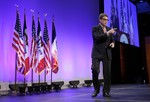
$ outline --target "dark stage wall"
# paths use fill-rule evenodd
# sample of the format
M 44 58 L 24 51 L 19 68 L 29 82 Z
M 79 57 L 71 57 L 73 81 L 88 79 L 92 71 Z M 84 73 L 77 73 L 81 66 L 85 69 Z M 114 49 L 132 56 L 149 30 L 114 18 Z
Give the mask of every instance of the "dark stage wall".
M 145 37 L 145 44 L 146 58 L 146 62 L 147 64 L 146 63 L 148 74 L 149 84 L 150 82 L 150 37 Z

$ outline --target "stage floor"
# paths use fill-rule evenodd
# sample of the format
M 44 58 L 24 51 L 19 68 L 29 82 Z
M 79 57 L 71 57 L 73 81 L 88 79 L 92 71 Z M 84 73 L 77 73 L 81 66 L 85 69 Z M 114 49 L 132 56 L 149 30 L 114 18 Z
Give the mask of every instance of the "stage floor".
M 92 98 L 91 95 L 93 91 L 93 87 L 86 87 L 74 88 L 63 89 L 58 92 L 54 91 L 53 91 L 50 93 L 44 93 L 29 95 L 28 94 L 24 96 L 15 96 L 11 95 L 7 96 L 0 96 L 0 102 L 150 102 L 150 85 L 146 84 L 126 84 L 122 85 L 112 85 L 111 91 L 110 93 L 112 97 L 110 98 L 104 98 L 102 95 L 102 91 L 98 95 L 96 98 Z M 101 89 L 102 90 L 102 87 Z

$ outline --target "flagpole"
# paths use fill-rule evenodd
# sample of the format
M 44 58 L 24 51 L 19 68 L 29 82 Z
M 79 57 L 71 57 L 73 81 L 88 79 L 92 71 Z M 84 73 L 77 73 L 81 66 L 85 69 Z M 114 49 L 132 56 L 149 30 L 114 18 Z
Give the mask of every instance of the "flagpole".
M 50 80 L 51 84 L 52 87 L 52 75 L 53 63 L 53 58 L 51 56 L 51 68 L 52 66 L 51 71 L 51 78 L 50 76 L 51 80 L 50 78 L 51 82 Z
M 51 58 L 52 65 L 51 63 L 52 66 L 51 71 L 51 84 L 52 86 L 53 78 L 53 66 L 54 68 L 53 63 L 53 55 Z M 52 17 L 52 22 L 54 22 L 54 14 Z
M 18 58 L 18 54 L 16 52 L 15 59 L 15 86 L 14 91 L 15 89 L 15 95 L 17 92 L 17 64 Z M 16 8 L 16 12 L 18 12 L 18 9 L 19 5 L 15 4 L 14 5 Z
M 44 65 L 45 69 L 44 74 L 44 81 L 46 84 L 46 65 Z M 45 20 L 47 15 L 47 14 L 48 13 L 44 14 Z
M 39 83 L 40 85 L 40 74 L 38 74 Z
M 31 82 L 33 86 L 33 69 L 32 67 L 31 74 Z M 31 9 L 32 14 L 32 18 L 34 15 L 34 10 Z
M 26 75 L 24 75 L 24 86 L 25 88 L 26 80 Z
M 53 64 L 53 58 L 51 56 L 51 68 L 52 66 L 51 71 L 51 80 L 50 78 L 51 82 L 50 80 L 51 83 L 51 87 L 52 85 L 52 76 Z
M 44 83 L 46 83 L 46 70 L 45 68 L 44 75 Z
M 55 75 L 58 71 L 58 59 L 57 50 L 57 46 L 56 33 L 54 22 L 54 15 L 52 18 L 52 53 L 51 51 L 52 55 L 52 64 L 51 77 L 51 83 L 52 81 L 53 76 L 52 75 L 54 74 L 52 74 L 54 71 Z
M 26 74 L 25 76 L 26 72 L 26 65 L 23 67 L 25 67 L 24 76 L 24 86 L 25 88 L 26 80 Z M 26 9 L 24 9 L 24 20 L 26 19 L 25 16 Z M 23 38 L 25 40 L 23 40 L 25 44 L 26 40 L 25 42 L 26 39 L 24 37 L 25 37 L 23 33 Z M 25 30 L 24 28 L 23 30 Z M 25 47 L 27 46 L 23 46 Z M 24 23 L 25 23 L 26 22 L 24 22 Z M 24 34 L 24 31 L 23 32 Z M 24 49 L 25 49 L 26 48 L 24 48 Z
M 16 86 L 17 80 L 17 58 L 18 56 L 16 52 L 15 61 L 15 90 L 14 88 L 15 92 L 16 94 L 17 92 L 17 84 Z
M 38 75 L 39 83 L 40 86 L 40 72 Z M 39 20 L 39 11 L 38 13 L 38 18 Z M 38 21 L 38 22 L 39 22 L 40 21 Z M 38 26 L 39 26 L 39 25 L 38 24 Z
M 52 87 L 52 69 L 51 67 L 51 72 L 50 83 L 51 87 Z M 50 66 L 53 67 L 53 66 L 54 65 Z M 51 61 L 52 63 L 52 60 Z M 51 90 L 52 90 L 53 89 L 51 89 Z
M 31 74 L 31 82 L 33 85 L 33 69 L 32 67 Z

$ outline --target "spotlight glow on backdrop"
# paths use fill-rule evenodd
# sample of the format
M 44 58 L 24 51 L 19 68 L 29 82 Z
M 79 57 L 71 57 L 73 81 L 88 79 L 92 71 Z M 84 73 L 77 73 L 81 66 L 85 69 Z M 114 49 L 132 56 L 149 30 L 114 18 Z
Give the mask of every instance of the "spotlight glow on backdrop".
M 92 26 L 98 24 L 99 6 L 99 0 L 5 0 L 0 2 L 0 8 L 0 44 L 1 48 L 0 53 L 0 82 L 8 82 L 13 83 L 15 78 L 15 52 L 13 48 L 12 47 L 12 43 L 13 31 L 15 26 L 16 16 L 16 6 L 15 8 L 14 4 L 18 4 L 19 6 L 20 17 L 22 29 L 23 27 L 23 19 L 24 9 L 26 9 L 27 23 L 27 29 L 29 40 L 28 38 L 29 43 L 29 47 L 30 49 L 31 39 L 31 30 L 32 14 L 30 10 L 32 9 L 36 12 L 34 13 L 35 17 L 36 26 L 37 28 L 37 13 L 39 12 L 40 16 L 40 20 L 42 32 L 43 32 L 44 26 L 44 14 L 46 13 L 48 14 L 46 18 L 48 26 L 49 34 L 50 39 L 51 39 L 52 25 L 52 16 L 54 15 L 57 39 L 58 49 L 59 70 L 57 74 L 53 74 L 53 81 L 57 81 L 61 80 L 65 81 L 74 80 L 80 80 L 91 79 L 91 60 L 92 38 Z M 17 76 L 17 81 L 19 82 L 23 82 L 23 75 L 22 75 L 18 73 Z M 26 76 L 26 80 L 31 83 L 31 70 L 30 73 Z M 38 76 L 34 72 L 34 81 L 38 81 Z M 44 74 L 41 74 L 41 81 L 45 80 L 44 79 Z M 47 76 L 47 81 L 50 81 L 50 75 Z

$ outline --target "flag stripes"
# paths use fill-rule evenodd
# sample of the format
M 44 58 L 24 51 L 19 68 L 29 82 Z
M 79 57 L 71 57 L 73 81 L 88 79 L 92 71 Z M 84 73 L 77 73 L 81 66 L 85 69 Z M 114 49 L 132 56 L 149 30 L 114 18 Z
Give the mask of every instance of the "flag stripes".
M 36 44 L 37 46 L 36 39 L 36 29 L 35 25 L 34 16 L 32 16 L 32 37 L 31 48 L 30 52 L 31 56 L 31 59 L 30 66 L 33 70 L 36 66 L 37 59 L 36 56 L 36 51 L 37 47 Z
M 24 70 L 23 67 L 25 66 L 25 62 L 24 57 L 25 56 L 24 49 L 24 43 L 21 30 L 21 25 L 19 16 L 19 12 L 17 10 L 16 15 L 16 22 L 14 32 L 12 45 L 15 50 L 17 54 L 17 60 L 16 58 L 17 63 L 17 67 L 18 71 L 22 73 L 23 74 L 24 74 Z
M 43 39 L 42 41 L 41 31 L 40 20 L 38 16 L 38 22 L 37 35 L 36 32 L 36 28 L 33 14 L 32 17 L 32 38 L 30 52 L 30 57 L 29 54 L 29 48 L 28 37 L 26 19 L 26 14 L 24 14 L 24 21 L 23 30 L 23 34 L 22 34 L 20 18 L 19 17 L 19 13 L 17 10 L 16 15 L 16 21 L 14 30 L 12 46 L 15 50 L 17 54 L 16 63 L 17 61 L 17 70 L 23 74 L 23 75 L 27 75 L 29 73 L 30 69 L 30 68 L 34 69 L 37 74 L 41 74 L 43 70 L 46 70 L 48 74 L 52 68 L 52 71 L 55 73 L 59 72 L 58 71 L 58 62 L 57 45 L 56 32 L 55 28 L 54 21 L 52 21 L 52 42 L 50 45 L 50 41 L 49 37 L 47 23 L 45 18 L 44 22 L 44 26 Z
M 44 42 L 44 47 L 45 61 L 45 66 L 47 73 L 50 72 L 51 66 L 50 53 L 50 45 L 48 33 L 47 23 L 45 19 L 44 22 L 44 32 L 43 36 Z

